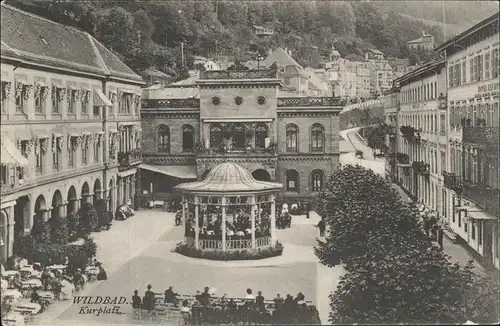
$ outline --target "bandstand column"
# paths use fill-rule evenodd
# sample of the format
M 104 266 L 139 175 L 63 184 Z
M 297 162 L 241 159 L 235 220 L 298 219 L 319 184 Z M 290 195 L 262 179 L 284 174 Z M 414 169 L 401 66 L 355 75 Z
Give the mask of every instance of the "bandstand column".
M 194 199 L 195 209 L 195 248 L 198 249 L 199 249 L 199 198 L 196 194 L 195 197 L 195 201 Z
M 226 251 L 227 246 L 226 245 L 226 197 L 224 196 L 223 195 L 222 200 L 221 212 L 222 218 L 221 230 L 222 232 L 222 247 L 223 251 Z
M 184 195 L 182 195 L 182 221 L 184 227 L 186 224 L 186 199 Z
M 276 236 L 275 234 L 276 226 L 276 208 L 275 195 L 273 194 L 269 197 L 271 197 L 271 205 L 270 228 L 271 240 L 271 244 L 274 245 Z
M 254 249 L 256 248 L 255 229 L 255 216 L 256 206 L 257 208 L 255 196 L 256 195 L 252 196 L 252 200 L 251 219 L 251 241 L 252 249 Z

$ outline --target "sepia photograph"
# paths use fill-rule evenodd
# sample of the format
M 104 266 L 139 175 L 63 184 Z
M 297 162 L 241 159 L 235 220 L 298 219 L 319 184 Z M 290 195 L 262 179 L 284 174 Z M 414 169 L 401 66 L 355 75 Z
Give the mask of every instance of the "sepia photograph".
M 500 64 L 499 5 L 497 1 L 408 0 L 320 0 L 0 0 L 1 58 L 0 317 L 1 326 L 250 325 L 495 325 L 500 323 Z

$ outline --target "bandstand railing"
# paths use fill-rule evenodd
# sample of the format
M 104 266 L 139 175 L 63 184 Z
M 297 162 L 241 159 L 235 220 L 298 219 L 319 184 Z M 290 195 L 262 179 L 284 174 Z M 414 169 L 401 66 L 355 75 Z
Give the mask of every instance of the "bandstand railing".
M 226 239 L 226 250 L 231 250 L 252 249 L 252 239 Z M 212 239 L 199 239 L 198 242 L 199 248 L 203 250 L 222 250 L 223 248 L 222 244 L 222 240 Z M 255 239 L 255 244 L 256 248 L 267 247 L 271 245 L 271 236 L 266 236 L 264 237 L 259 237 Z

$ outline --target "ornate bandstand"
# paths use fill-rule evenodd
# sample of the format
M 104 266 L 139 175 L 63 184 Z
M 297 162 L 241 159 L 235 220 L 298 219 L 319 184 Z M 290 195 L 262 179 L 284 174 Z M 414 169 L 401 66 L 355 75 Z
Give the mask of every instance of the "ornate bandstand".
M 275 195 L 282 188 L 282 184 L 255 180 L 249 171 L 234 162 L 227 162 L 218 165 L 212 169 L 203 181 L 184 183 L 175 187 L 182 195 L 183 199 L 182 204 L 183 224 L 185 228 L 184 243 L 188 246 L 201 250 L 218 250 L 222 251 L 247 250 L 257 250 L 269 247 L 276 243 L 276 212 Z

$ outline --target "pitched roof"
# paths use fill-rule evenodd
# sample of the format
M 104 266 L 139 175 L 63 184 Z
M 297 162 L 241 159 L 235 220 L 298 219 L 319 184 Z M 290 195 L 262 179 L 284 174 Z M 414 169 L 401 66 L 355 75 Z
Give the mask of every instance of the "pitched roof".
M 264 66 L 269 67 L 275 63 L 279 67 L 290 66 L 297 66 L 302 68 L 300 64 L 291 56 L 283 49 L 282 48 L 278 48 L 275 50 L 267 57 L 261 62 L 261 65 Z
M 34 63 L 40 63 L 56 67 L 74 70 L 101 75 L 108 75 L 142 83 L 142 78 L 133 71 L 111 52 L 89 34 L 76 28 L 64 25 L 21 10 L 1 2 L 1 25 L 2 55 L 24 60 Z

